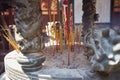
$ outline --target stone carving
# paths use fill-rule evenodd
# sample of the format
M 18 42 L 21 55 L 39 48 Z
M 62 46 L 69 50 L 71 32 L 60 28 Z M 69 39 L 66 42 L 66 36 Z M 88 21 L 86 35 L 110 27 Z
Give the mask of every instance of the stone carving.
M 17 39 L 19 46 L 22 52 L 25 53 L 37 52 L 43 48 L 44 47 L 43 45 L 41 32 L 42 26 L 41 24 L 42 20 L 42 13 L 39 8 L 39 0 L 13 0 L 13 1 L 16 5 L 15 11 L 14 14 L 15 22 L 17 29 L 17 33 L 20 34 L 19 39 L 19 40 Z
M 17 30 L 17 32 L 15 38 L 15 39 L 18 43 L 18 45 L 22 54 L 18 54 L 16 60 L 17 58 L 17 61 L 21 66 L 23 70 L 28 72 L 29 71 L 35 71 L 41 68 L 42 64 L 45 60 L 45 57 L 41 54 L 43 53 L 39 51 L 43 48 L 44 48 L 43 37 L 41 33 L 42 29 L 42 13 L 40 9 L 39 10 L 40 5 L 38 4 L 40 4 L 39 0 L 12 0 L 15 5 L 14 18 Z
M 83 14 L 82 18 L 83 30 L 84 31 L 83 34 L 84 36 L 87 32 L 88 34 L 88 32 L 94 25 L 95 18 L 96 14 L 96 0 L 82 0 L 83 5 L 82 6 Z
M 120 66 L 120 33 L 115 31 L 111 29 L 101 29 L 101 30 L 94 29 L 92 30 L 88 33 L 85 36 L 84 40 L 85 46 L 84 51 L 85 49 L 85 54 L 88 58 L 89 59 L 92 66 L 94 70 L 107 73 L 118 70 Z

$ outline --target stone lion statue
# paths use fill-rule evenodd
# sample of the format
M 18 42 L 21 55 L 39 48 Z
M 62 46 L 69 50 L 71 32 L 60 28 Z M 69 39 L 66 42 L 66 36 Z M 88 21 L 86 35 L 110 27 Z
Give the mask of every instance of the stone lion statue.
M 103 29 L 96 29 L 92 31 L 87 34 L 86 35 L 84 40 L 85 42 L 84 41 L 85 45 L 85 54 L 88 58 L 89 59 L 92 66 L 94 70 L 102 72 L 109 73 L 113 71 L 115 71 L 119 69 L 120 69 L 120 32 L 114 31 L 113 29 L 105 28 Z

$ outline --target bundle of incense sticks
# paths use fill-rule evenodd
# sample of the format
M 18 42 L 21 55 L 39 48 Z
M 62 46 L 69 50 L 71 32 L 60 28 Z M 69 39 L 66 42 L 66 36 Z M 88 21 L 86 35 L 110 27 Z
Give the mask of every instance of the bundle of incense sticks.
M 3 26 L 1 24 L 0 26 L 3 32 L 3 35 L 5 39 L 6 39 L 17 52 L 20 53 L 21 52 L 18 46 L 16 41 L 13 39 L 12 35 L 8 27 L 3 15 L 2 14 L 4 14 L 2 12 L 0 13 L 0 17 L 1 17 L 2 22 Z M 9 30 L 6 32 L 7 29 Z M 3 26 L 5 26 L 3 27 Z M 5 27 L 5 28 L 4 27 Z
M 6 30 L 8 29 L 4 29 L 0 24 L 0 26 L 3 32 L 3 34 L 2 34 L 4 37 L 11 45 L 17 52 L 18 53 L 20 53 L 21 52 L 18 46 L 16 41 L 14 40 L 10 31 L 9 32 L 9 28 L 7 32 Z

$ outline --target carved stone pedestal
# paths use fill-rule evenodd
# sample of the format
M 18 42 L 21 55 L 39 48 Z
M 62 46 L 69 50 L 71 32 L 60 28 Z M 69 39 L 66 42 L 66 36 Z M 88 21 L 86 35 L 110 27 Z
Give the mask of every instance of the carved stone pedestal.
M 23 80 L 28 80 L 29 78 L 28 74 L 36 71 L 40 70 L 42 66 L 42 64 L 45 60 L 45 57 L 41 55 L 39 54 L 41 53 L 34 53 L 34 56 L 33 54 L 29 54 L 23 55 L 24 54 L 19 54 L 15 51 L 11 51 L 13 52 L 8 53 L 5 58 L 5 73 L 6 77 L 10 79 L 11 80 L 20 80 L 18 79 Z M 35 79 L 31 79 L 35 77 L 31 77 L 30 79 L 34 80 Z
M 86 71 L 79 69 L 66 69 L 62 68 L 62 69 L 56 67 L 56 68 L 54 67 L 53 69 L 52 67 L 46 68 L 47 64 L 45 67 L 44 64 L 42 68 L 41 69 L 42 64 L 45 59 L 43 56 L 39 56 L 38 54 L 34 54 L 35 56 L 32 55 L 32 54 L 24 55 L 24 56 L 21 54 L 19 54 L 15 51 L 11 51 L 13 52 L 8 53 L 5 58 L 5 74 L 3 75 L 1 80 L 84 80 L 83 78 L 84 76 L 80 74 L 84 74 L 89 73 L 89 72 L 88 68 L 87 71 Z
M 40 69 L 42 67 L 42 63 L 45 61 L 45 57 L 37 53 L 31 53 L 33 54 L 19 55 L 18 56 L 17 60 L 20 65 L 21 65 L 22 69 L 26 72 L 36 71 Z

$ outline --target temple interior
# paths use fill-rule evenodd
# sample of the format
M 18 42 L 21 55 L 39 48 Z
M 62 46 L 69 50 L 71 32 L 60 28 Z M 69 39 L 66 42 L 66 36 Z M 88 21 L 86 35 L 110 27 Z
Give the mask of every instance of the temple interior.
M 120 0 L 0 0 L 0 80 L 120 80 Z

